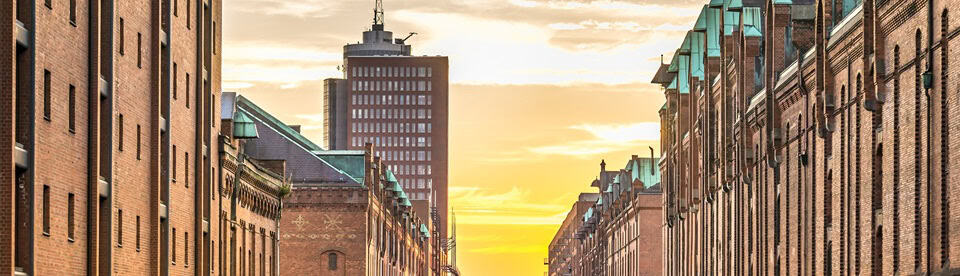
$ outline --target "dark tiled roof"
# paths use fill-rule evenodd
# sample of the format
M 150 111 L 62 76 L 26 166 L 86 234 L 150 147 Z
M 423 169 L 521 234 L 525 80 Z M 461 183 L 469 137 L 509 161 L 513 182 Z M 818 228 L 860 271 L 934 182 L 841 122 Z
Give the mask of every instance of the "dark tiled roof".
M 668 72 L 669 64 L 661 64 L 659 68 L 651 81 L 651 83 L 660 84 L 669 84 L 672 80 L 671 74 L 669 73 Z

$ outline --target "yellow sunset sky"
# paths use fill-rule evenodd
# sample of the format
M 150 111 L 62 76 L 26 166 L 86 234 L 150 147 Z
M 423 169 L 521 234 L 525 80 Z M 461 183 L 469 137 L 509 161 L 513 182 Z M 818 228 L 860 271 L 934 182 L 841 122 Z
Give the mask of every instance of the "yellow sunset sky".
M 457 216 L 458 264 L 464 275 L 543 275 L 549 242 L 580 192 L 597 191 L 588 185 L 597 175 L 602 158 L 613 168 L 622 167 L 632 154 L 649 156 L 648 146 L 658 147 L 659 129 L 657 109 L 665 102 L 659 87 L 648 83 L 660 63 L 660 54 L 670 55 L 694 21 L 704 1 L 665 0 L 384 0 L 386 29 L 401 37 L 410 32 L 420 33 L 409 40 L 415 55 L 447 55 L 450 63 L 450 207 Z M 225 0 L 223 4 L 223 90 L 240 92 L 288 124 L 301 124 L 306 137 L 322 142 L 322 80 L 341 76 L 336 67 L 342 63 L 342 45 L 361 41 L 361 32 L 371 27 L 374 0 Z

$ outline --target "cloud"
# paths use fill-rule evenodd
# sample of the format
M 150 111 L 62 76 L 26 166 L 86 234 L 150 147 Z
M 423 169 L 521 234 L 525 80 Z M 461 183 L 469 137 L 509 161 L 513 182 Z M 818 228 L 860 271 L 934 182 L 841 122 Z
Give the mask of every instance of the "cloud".
M 643 122 L 639 123 L 619 125 L 586 124 L 570 126 L 569 129 L 577 130 L 590 133 L 593 139 L 572 141 L 560 144 L 541 146 L 529 148 L 531 152 L 540 154 L 565 155 L 583 157 L 628 149 L 637 147 L 642 144 L 655 144 L 659 139 L 659 124 L 652 122 Z
M 569 205 L 557 202 L 546 202 L 534 200 L 538 196 L 528 191 L 515 186 L 508 191 L 497 193 L 478 187 L 458 187 L 454 186 L 447 191 L 451 202 L 457 202 L 457 205 L 452 206 L 452 210 L 456 215 L 458 224 L 518 225 L 543 225 L 556 224 L 562 222 L 566 215 Z

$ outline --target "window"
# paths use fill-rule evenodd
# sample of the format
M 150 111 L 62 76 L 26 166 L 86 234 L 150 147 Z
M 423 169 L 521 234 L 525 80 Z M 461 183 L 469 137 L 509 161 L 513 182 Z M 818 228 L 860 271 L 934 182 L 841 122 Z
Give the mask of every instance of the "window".
M 175 182 L 176 180 L 177 171 L 176 158 L 176 147 L 174 144 L 172 147 L 172 152 L 171 156 L 174 158 L 170 158 L 172 163 L 171 165 L 172 169 L 171 180 Z
M 75 86 L 71 84 L 69 87 L 68 111 L 68 129 L 71 133 L 75 133 L 76 115 L 75 111 L 76 107 L 76 92 Z
M 178 92 L 178 66 L 176 62 L 174 62 L 173 65 L 173 72 L 172 79 L 173 77 L 172 86 L 172 90 L 173 98 L 175 101 L 178 97 L 177 98 Z
M 67 223 L 68 221 L 67 232 L 68 241 L 74 241 L 75 237 L 75 195 L 72 193 L 68 193 L 68 207 L 67 205 L 68 212 Z
M 70 0 L 69 2 L 70 10 L 69 19 L 72 26 L 76 27 L 76 0 Z
M 138 68 L 142 68 L 142 34 L 138 32 L 137 35 L 137 64 Z
M 190 0 L 187 0 L 186 9 L 187 14 L 186 15 L 186 26 L 188 30 L 191 29 L 191 5 Z
M 212 49 L 213 54 L 216 55 L 217 53 L 217 45 L 216 43 L 218 39 L 217 38 L 217 25 L 215 21 L 212 21 L 212 26 L 211 30 L 213 39 L 211 39 Z
M 184 232 L 184 263 L 185 267 L 189 267 L 189 232 L 185 231 Z
M 50 9 L 52 9 L 52 0 L 45 0 L 45 6 Z
M 50 122 L 51 116 L 51 71 L 44 69 L 44 76 L 43 98 L 44 102 L 43 105 L 44 119 Z
M 42 209 L 43 207 L 42 219 L 43 235 L 48 236 L 50 235 L 50 189 L 49 185 L 43 185 L 43 196 Z
M 191 84 L 190 79 L 190 75 L 189 73 L 185 73 L 185 102 L 186 108 L 190 109 L 190 90 Z
M 140 245 L 141 238 L 140 240 L 140 216 L 136 216 L 136 220 L 135 224 L 136 228 L 136 238 L 135 236 L 136 242 L 136 250 L 139 251 L 140 251 L 141 246 Z
M 124 48 L 125 43 L 124 36 L 125 33 L 124 28 L 124 19 L 121 17 L 119 17 L 118 28 L 119 36 L 118 34 L 119 48 L 119 52 L 122 57 L 125 53 Z
M 328 256 L 328 270 L 333 271 L 337 270 L 338 268 L 338 257 L 336 253 L 329 253 Z
M 176 239 L 176 228 L 172 228 L 171 241 L 171 247 L 170 245 L 171 253 L 171 260 L 172 264 L 176 264 L 176 244 L 177 246 Z
M 124 147 L 123 144 L 124 130 L 123 132 L 124 127 L 123 122 L 123 115 L 119 113 L 118 118 L 118 124 L 117 122 L 118 128 L 118 150 L 122 152 Z
M 184 179 L 185 187 L 189 189 L 189 171 L 190 173 L 189 166 L 189 153 L 185 151 L 184 154 L 184 161 L 185 165 L 184 168 Z
M 136 140 L 137 144 L 136 149 L 136 156 L 137 160 L 141 160 L 141 125 L 137 124 L 136 133 L 137 137 Z
M 118 247 L 122 247 L 123 243 L 123 210 L 118 208 L 117 234 L 117 245 Z

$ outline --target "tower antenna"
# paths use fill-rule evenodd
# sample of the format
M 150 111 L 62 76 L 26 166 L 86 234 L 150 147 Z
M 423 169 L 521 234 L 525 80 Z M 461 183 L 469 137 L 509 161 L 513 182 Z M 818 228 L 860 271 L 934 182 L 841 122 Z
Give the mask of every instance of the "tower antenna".
M 374 19 L 373 24 L 375 27 L 378 26 L 382 29 L 382 28 L 384 24 L 384 13 L 382 4 L 382 0 L 376 0 L 374 12 Z

